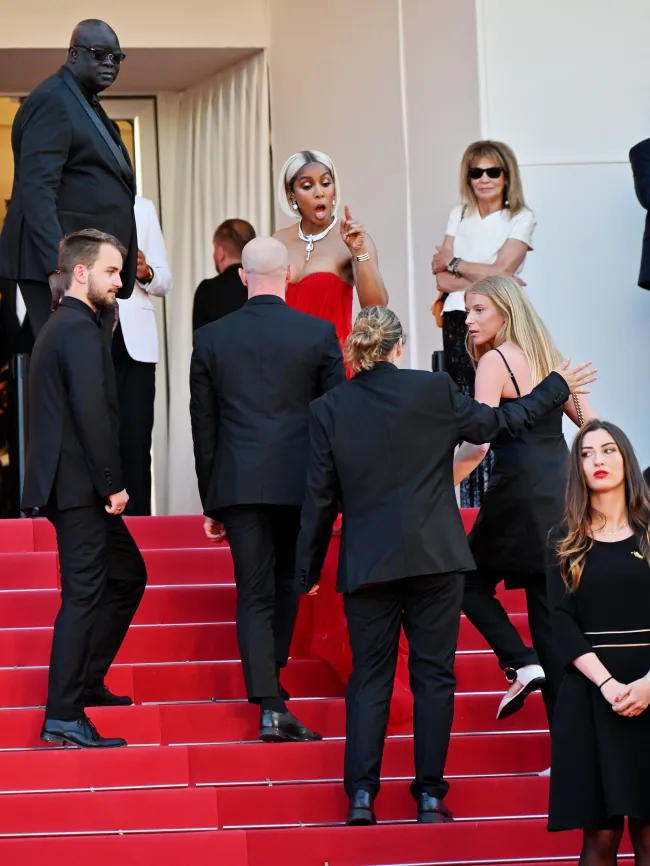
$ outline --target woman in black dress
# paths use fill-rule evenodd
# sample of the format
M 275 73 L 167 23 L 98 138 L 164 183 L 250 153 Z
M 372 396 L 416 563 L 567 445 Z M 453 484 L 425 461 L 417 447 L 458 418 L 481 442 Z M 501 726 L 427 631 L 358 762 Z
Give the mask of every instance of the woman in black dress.
M 495 462 L 479 515 L 470 535 L 470 544 L 478 570 L 466 576 L 463 611 L 492 647 L 511 685 L 498 707 L 497 718 L 502 718 L 522 708 L 527 695 L 541 686 L 550 723 L 554 702 L 563 673 L 553 648 L 546 594 L 545 558 L 548 533 L 562 518 L 568 451 L 562 428 L 563 411 L 578 425 L 577 406 L 571 398 L 530 431 L 516 438 L 506 437 L 490 443 Z M 477 363 L 475 399 L 496 407 L 527 393 L 563 360 L 551 337 L 520 284 L 512 277 L 500 274 L 477 282 L 466 293 L 468 350 Z M 525 588 L 533 649 L 526 646 L 495 594 L 501 580 L 508 589 Z M 454 466 L 455 484 L 468 475 L 479 463 L 490 446 L 464 443 L 457 453 Z M 582 396 L 580 404 L 583 417 L 590 418 L 594 412 Z
M 549 830 L 583 829 L 584 837 L 580 866 L 615 866 L 626 815 L 637 866 L 650 865 L 650 694 L 650 508 L 648 490 L 629 440 L 617 426 L 593 420 L 577 435 L 571 453 L 564 523 L 551 533 L 548 589 L 555 643 L 567 672 L 558 697 L 553 726 Z

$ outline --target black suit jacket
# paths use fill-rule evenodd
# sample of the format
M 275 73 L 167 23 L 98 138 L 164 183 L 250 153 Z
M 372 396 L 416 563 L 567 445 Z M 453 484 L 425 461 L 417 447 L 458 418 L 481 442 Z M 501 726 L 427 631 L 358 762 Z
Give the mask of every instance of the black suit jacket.
M 456 500 L 453 479 L 453 454 L 458 442 L 487 443 L 506 430 L 515 435 L 533 426 L 536 421 L 568 399 L 569 391 L 562 377 L 553 373 L 526 396 L 497 410 L 463 395 L 447 374 L 411 370 L 401 371 L 385 361 L 313 402 L 310 415 L 311 446 L 307 489 L 298 544 L 297 564 L 303 589 L 310 589 L 319 579 L 339 498 L 343 504 L 343 524 L 337 586 L 340 592 L 352 592 L 364 586 L 412 576 L 467 570 L 475 568 Z
M 636 194 L 641 205 L 646 211 L 650 211 L 650 139 L 646 139 L 633 147 L 629 155 L 633 173 Z M 647 213 L 646 218 L 642 249 L 640 270 L 638 284 L 641 288 L 650 289 L 650 213 Z
M 87 304 L 66 296 L 37 336 L 31 359 L 29 377 L 29 431 L 22 505 L 24 511 L 49 504 L 54 493 L 58 510 L 94 504 L 98 499 L 123 490 L 119 451 L 119 412 L 116 381 L 109 345 L 102 335 L 99 318 Z
M 238 272 L 241 264 L 233 264 L 225 269 L 221 274 L 201 282 L 195 292 L 193 307 L 193 331 L 240 309 L 246 302 L 248 298 L 247 288 L 242 283 Z
M 122 271 L 123 286 L 118 296 L 126 299 L 132 293 L 137 265 L 137 239 L 134 214 L 135 181 L 126 149 L 121 141 L 117 127 L 99 106 L 97 112 L 123 154 L 126 171 L 121 168 L 111 148 L 83 106 L 84 96 L 70 70 L 63 69 L 42 82 L 24 101 L 15 117 L 12 132 L 12 145 L 14 156 L 14 180 L 11 198 L 0 238 L 0 275 L 10 279 L 47 282 L 47 276 L 58 268 L 58 247 L 63 236 L 76 230 L 94 228 L 114 235 L 128 251 Z
M 262 294 L 251 299 L 238 311 L 195 332 L 190 377 L 191 399 L 190 407 L 196 469 L 204 513 L 216 517 L 222 507 L 244 504 L 300 505 L 304 499 L 308 453 L 308 422 L 310 402 L 346 379 L 343 360 L 333 324 L 292 309 L 280 297 Z

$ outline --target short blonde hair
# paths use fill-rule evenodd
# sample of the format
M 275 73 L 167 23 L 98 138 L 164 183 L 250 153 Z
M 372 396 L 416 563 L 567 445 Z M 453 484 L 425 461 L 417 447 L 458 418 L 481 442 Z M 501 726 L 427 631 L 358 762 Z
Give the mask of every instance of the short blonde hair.
M 509 210 L 512 217 L 526 207 L 518 164 L 515 154 L 507 144 L 498 141 L 488 140 L 475 141 L 467 147 L 461 160 L 460 177 L 460 196 L 462 204 L 474 211 L 479 206 L 469 176 L 469 169 L 473 167 L 481 157 L 488 158 L 505 169 L 505 180 L 503 208 Z
M 379 362 L 385 360 L 401 338 L 404 343 L 404 336 L 401 322 L 395 313 L 386 307 L 372 306 L 361 310 L 346 341 L 345 352 L 348 363 L 355 373 L 370 370 Z
M 300 213 L 292 207 L 290 198 L 294 181 L 300 169 L 309 164 L 319 163 L 325 166 L 332 176 L 337 202 L 340 201 L 340 190 L 337 173 L 333 162 L 327 154 L 317 150 L 304 150 L 295 153 L 287 159 L 280 172 L 277 191 L 279 204 L 283 212 L 288 216 L 294 219 L 300 218 Z M 336 215 L 336 205 L 332 211 Z
M 505 342 L 511 342 L 522 351 L 529 363 L 532 381 L 535 386 L 563 361 L 563 357 L 557 348 L 547 328 L 533 306 L 530 300 L 516 279 L 505 274 L 491 276 L 477 282 L 466 290 L 465 297 L 472 293 L 487 297 L 493 302 L 504 320 L 504 324 L 497 334 L 492 345 L 486 344 L 476 347 L 470 335 L 467 336 L 467 348 L 470 355 L 475 362 L 492 348 L 497 348 Z

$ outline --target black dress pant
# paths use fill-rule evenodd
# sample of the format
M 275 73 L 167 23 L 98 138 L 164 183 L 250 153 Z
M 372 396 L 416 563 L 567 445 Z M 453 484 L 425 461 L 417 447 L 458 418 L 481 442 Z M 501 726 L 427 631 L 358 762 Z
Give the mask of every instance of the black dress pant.
M 278 670 L 287 664 L 297 614 L 300 595 L 295 569 L 296 544 L 300 526 L 300 506 L 242 505 L 223 508 L 218 515 L 225 527 L 234 563 L 235 580 L 237 588 L 237 632 L 247 694 L 249 702 L 258 703 L 264 698 L 279 697 Z
M 501 580 L 500 576 L 477 572 L 466 574 L 463 610 L 470 621 L 484 637 L 496 655 L 502 670 L 517 669 L 530 664 L 540 664 L 545 671 L 546 683 L 542 691 L 550 726 L 558 691 L 565 673 L 553 645 L 553 636 L 546 594 L 546 577 L 542 573 L 527 576 L 525 583 L 529 624 L 534 648 L 527 647 L 496 596 L 496 588 Z
M 49 284 L 45 282 L 26 280 L 19 280 L 18 285 L 24 301 L 27 312 L 27 316 L 34 339 L 36 338 L 50 315 L 52 303 L 52 296 Z
M 120 411 L 120 453 L 124 482 L 129 498 L 125 513 L 134 516 L 151 515 L 151 451 L 154 414 L 156 364 L 136 361 L 131 358 L 127 350 L 119 323 L 113 335 L 112 352 L 116 374 Z
M 455 685 L 454 662 L 459 629 L 463 591 L 463 574 L 451 572 L 441 574 L 412 577 L 384 584 L 377 584 L 344 596 L 344 604 L 351 644 L 353 669 L 346 690 L 346 735 L 344 781 L 348 797 L 361 788 L 376 797 L 380 786 L 380 772 L 402 626 L 409 644 L 410 684 L 414 699 L 414 742 L 415 778 L 411 786 L 411 794 L 417 798 L 423 793 L 442 799 L 449 789 L 444 774 L 453 718 Z
M 147 576 L 143 558 L 121 517 L 107 514 L 103 502 L 98 500 L 97 505 L 47 511 L 56 531 L 61 573 L 61 606 L 55 621 L 50 664 L 46 718 L 68 720 L 80 718 L 84 712 L 84 696 L 101 688 L 106 674 L 122 643 L 144 592 Z

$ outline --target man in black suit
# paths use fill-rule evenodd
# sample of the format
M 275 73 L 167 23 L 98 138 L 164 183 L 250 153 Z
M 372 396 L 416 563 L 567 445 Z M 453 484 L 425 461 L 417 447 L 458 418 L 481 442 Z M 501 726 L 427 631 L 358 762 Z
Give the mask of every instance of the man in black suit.
M 85 20 L 74 29 L 66 63 L 57 73 L 44 80 L 25 100 L 16 114 L 12 131 L 12 146 L 14 154 L 14 182 L 11 198 L 0 238 L 0 276 L 17 281 L 24 300 L 32 333 L 36 337 L 61 293 L 57 278 L 59 244 L 64 235 L 85 228 L 95 228 L 115 236 L 128 251 L 124 263 L 119 297 L 128 298 L 132 292 L 137 264 L 137 240 L 134 217 L 135 180 L 129 157 L 116 125 L 108 118 L 97 97 L 116 80 L 124 57 L 116 33 L 101 20 Z
M 361 311 L 350 339 L 358 347 L 352 365 L 359 375 L 312 403 L 310 423 L 310 465 L 296 562 L 304 592 L 313 592 L 317 586 L 339 500 L 343 502 L 343 523 L 337 589 L 343 593 L 354 667 L 346 692 L 347 721 L 344 782 L 351 801 L 348 824 L 375 824 L 374 800 L 379 790 L 380 770 L 402 624 L 410 647 L 409 666 L 414 702 L 415 779 L 410 789 L 418 804 L 418 822 L 434 823 L 453 819 L 443 800 L 449 787 L 443 775 L 451 730 L 455 686 L 454 663 L 463 594 L 463 572 L 475 568 L 456 501 L 453 480 L 453 455 L 459 441 L 488 442 L 506 428 L 515 436 L 568 399 L 569 389 L 563 376 L 553 373 L 530 394 L 497 410 L 464 396 L 447 374 L 398 369 L 395 364 L 402 352 L 402 328 L 394 312 L 374 306 Z
M 640 271 L 638 281 L 639 288 L 650 289 L 650 139 L 646 139 L 636 145 L 630 150 L 629 157 L 632 169 L 636 194 L 640 204 L 647 212 L 643 240 Z
M 193 307 L 193 331 L 241 308 L 248 298 L 247 290 L 240 278 L 239 271 L 241 264 L 242 251 L 248 242 L 256 237 L 255 230 L 251 224 L 241 219 L 228 219 L 217 228 L 213 237 L 214 261 L 218 276 L 201 281 L 195 293 Z
M 250 299 L 240 310 L 195 332 L 190 377 L 192 427 L 196 468 L 208 537 L 220 542 L 227 535 L 234 562 L 237 591 L 237 630 L 248 700 L 261 706 L 260 737 L 263 741 L 314 740 L 321 737 L 306 729 L 286 710 L 287 695 L 279 684 L 279 671 L 287 662 L 300 595 L 295 573 L 295 548 L 305 487 L 308 450 L 308 403 L 345 379 L 343 360 L 333 324 L 288 308 L 283 298 L 290 273 L 285 245 L 270 237 L 252 240 L 243 250 L 241 275 Z
M 102 312 L 113 307 L 121 282 L 124 249 L 116 238 L 91 229 L 71 234 L 62 241 L 58 268 L 67 291 L 59 307 L 40 331 L 33 350 L 29 380 L 30 424 L 22 507 L 27 514 L 38 508 L 55 525 L 61 572 L 61 606 L 55 622 L 51 656 L 45 721 L 41 737 L 48 742 L 89 747 L 125 746 L 125 740 L 101 738 L 85 715 L 84 707 L 131 704 L 131 698 L 113 695 L 104 685 L 104 678 L 120 647 L 143 594 L 147 578 L 145 564 L 121 516 L 129 497 L 122 484 L 119 451 L 119 412 L 114 370 L 109 346 L 101 330 Z

